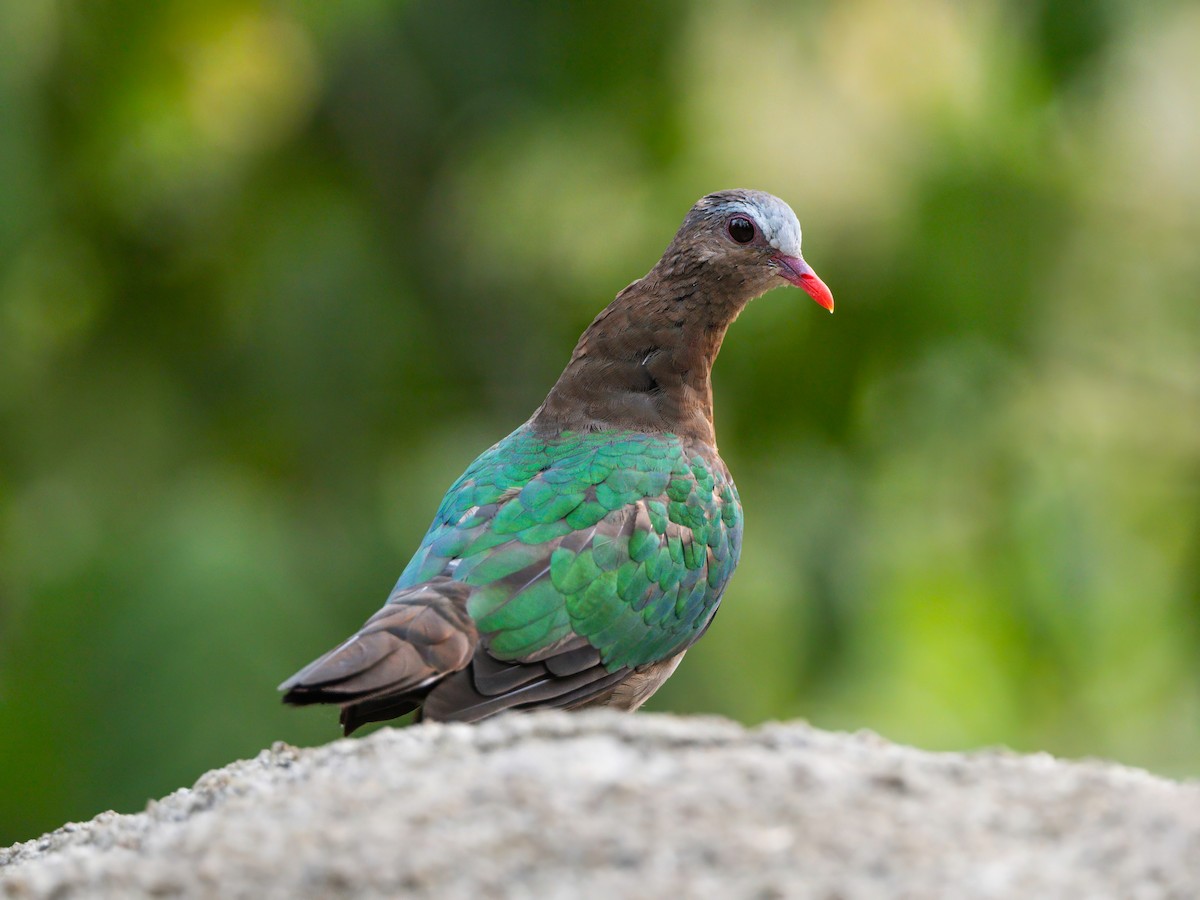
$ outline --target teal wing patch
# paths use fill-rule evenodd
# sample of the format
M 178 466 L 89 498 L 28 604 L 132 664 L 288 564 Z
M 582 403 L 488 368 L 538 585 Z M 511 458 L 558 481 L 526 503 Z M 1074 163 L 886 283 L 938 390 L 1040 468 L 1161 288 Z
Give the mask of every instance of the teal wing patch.
M 740 554 L 742 515 L 736 489 L 721 466 L 694 452 L 679 437 L 631 432 L 567 433 L 547 441 L 523 427 L 479 457 L 447 493 L 421 546 L 396 586 L 406 588 L 445 573 L 476 588 L 468 607 L 493 657 L 522 662 L 544 659 L 581 637 L 600 651 L 603 664 L 611 671 L 664 659 L 693 643 L 711 619 Z

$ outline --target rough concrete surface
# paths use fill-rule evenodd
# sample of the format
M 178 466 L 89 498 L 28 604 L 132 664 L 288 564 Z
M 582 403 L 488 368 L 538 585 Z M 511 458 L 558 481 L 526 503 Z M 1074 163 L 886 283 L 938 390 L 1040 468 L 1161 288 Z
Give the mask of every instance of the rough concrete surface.
M 559 714 L 505 716 L 478 726 L 424 725 L 302 750 L 283 744 L 209 774 L 135 815 L 105 814 L 0 852 L 0 897 L 39 897 L 542 897 L 1097 898 L 1200 898 L 1200 784 L 1176 783 L 1130 768 L 1000 752 L 938 755 L 892 744 L 871 734 L 828 734 L 802 724 L 774 724 L 748 730 L 727 721 L 639 714 Z

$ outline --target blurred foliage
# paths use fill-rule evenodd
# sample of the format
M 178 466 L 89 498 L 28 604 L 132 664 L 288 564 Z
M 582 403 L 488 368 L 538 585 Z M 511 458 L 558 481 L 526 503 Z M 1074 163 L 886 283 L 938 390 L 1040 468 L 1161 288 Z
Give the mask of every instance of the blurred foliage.
M 336 735 L 333 711 L 282 709 L 274 686 L 375 611 L 425 529 L 442 491 L 473 456 L 524 420 L 551 385 L 580 331 L 617 290 L 650 267 L 697 196 L 732 185 L 768 189 L 793 203 L 806 227 L 806 254 L 839 299 L 832 319 L 793 290 L 758 300 L 733 328 L 715 374 L 719 433 L 747 509 L 746 552 L 719 619 L 651 708 L 728 714 L 745 721 L 803 716 L 826 728 L 868 728 L 931 748 L 1011 747 L 1114 758 L 1176 774 L 1200 774 L 1200 7 L 1188 2 L 971 0 L 602 4 L 160 2 L 12 0 L 0 6 L 0 791 L 0 845 L 112 807 L 125 811 L 278 738 L 308 745 Z

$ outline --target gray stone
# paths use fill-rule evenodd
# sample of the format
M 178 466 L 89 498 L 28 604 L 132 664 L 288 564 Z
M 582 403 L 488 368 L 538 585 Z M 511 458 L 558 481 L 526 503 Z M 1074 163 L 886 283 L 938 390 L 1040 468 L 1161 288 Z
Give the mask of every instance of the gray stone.
M 802 724 L 773 724 L 749 730 L 724 720 L 603 713 L 508 715 L 476 726 L 424 725 L 303 750 L 283 744 L 213 772 L 132 816 L 109 813 L 0 852 L 0 896 L 69 898 L 158 896 L 278 898 L 357 896 L 568 898 L 586 897 L 1119 898 L 1200 897 L 1200 784 L 1173 782 L 1118 765 L 999 753 L 935 754 L 895 745 L 870 734 L 828 734 Z

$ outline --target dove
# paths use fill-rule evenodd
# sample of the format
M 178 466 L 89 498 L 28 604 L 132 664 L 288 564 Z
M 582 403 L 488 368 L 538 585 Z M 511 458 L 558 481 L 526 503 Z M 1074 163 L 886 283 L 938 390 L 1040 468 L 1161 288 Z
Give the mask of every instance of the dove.
M 833 294 L 801 256 L 801 226 L 787 203 L 765 192 L 732 189 L 705 196 L 694 205 L 653 269 L 621 291 L 584 331 L 560 377 L 528 421 L 480 455 L 447 491 L 424 538 L 384 604 L 356 633 L 280 685 L 286 704 L 339 704 L 344 732 L 419 710 L 419 719 L 473 722 L 508 710 L 610 708 L 634 711 L 655 692 L 709 627 L 740 558 L 744 516 L 735 483 L 716 449 L 711 372 L 728 327 L 751 300 L 776 286 L 795 285 L 832 313 Z

